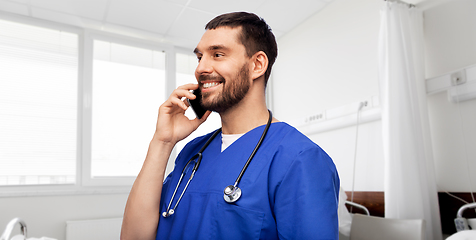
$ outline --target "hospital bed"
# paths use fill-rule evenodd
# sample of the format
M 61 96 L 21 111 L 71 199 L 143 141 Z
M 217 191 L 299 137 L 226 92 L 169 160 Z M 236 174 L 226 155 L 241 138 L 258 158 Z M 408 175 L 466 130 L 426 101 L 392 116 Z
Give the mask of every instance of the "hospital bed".
M 475 208 L 476 208 L 476 203 L 468 203 L 459 208 L 455 221 L 455 224 L 457 232 L 446 239 L 447 240 L 459 240 L 472 239 L 476 239 L 476 218 L 470 219 L 463 218 L 463 212 L 468 209 Z
M 3 233 L 0 237 L 0 240 L 56 240 L 56 239 L 49 238 L 45 237 L 39 238 L 29 238 L 27 239 L 27 226 L 25 222 L 22 219 L 18 218 L 13 218 L 7 225 Z M 16 236 L 11 236 L 14 231 L 15 227 L 17 224 L 21 226 L 20 227 L 21 234 L 15 235 Z
M 339 240 L 348 240 L 350 236 L 352 224 L 353 216 L 356 214 L 351 214 L 345 206 L 346 205 L 348 205 L 359 209 L 364 212 L 365 212 L 366 215 L 370 216 L 369 210 L 364 206 L 350 201 L 345 200 L 343 204 L 339 204 L 339 211 L 338 209 L 339 215 Z
M 349 201 L 348 202 L 346 199 L 345 204 L 351 206 L 351 207 L 355 207 L 361 210 L 366 214 L 364 215 L 370 216 L 370 213 L 368 209 L 364 206 L 360 204 L 359 204 Z
M 352 202 L 353 201 L 347 201 L 347 196 L 345 193 L 344 189 L 340 186 L 339 195 L 338 215 L 339 227 L 339 239 L 342 240 L 348 240 L 350 236 L 352 222 L 353 216 L 355 214 L 351 214 L 347 208 L 346 205 L 350 206 L 353 208 L 355 207 L 363 212 L 367 215 L 370 215 L 369 210 L 364 206 L 360 204 Z
M 339 207 L 338 211 L 339 215 L 339 240 L 379 240 L 383 239 L 388 240 L 399 240 L 403 239 L 408 240 L 421 240 L 425 239 L 425 221 L 422 219 L 414 219 L 410 220 L 404 219 L 394 219 L 371 216 L 368 210 L 365 206 L 346 200 L 347 197 L 342 189 L 340 189 L 339 198 Z M 365 213 L 363 214 L 353 214 L 349 212 L 345 205 L 357 208 Z
M 378 217 L 356 214 L 353 217 L 350 235 L 350 240 L 375 240 L 379 239 L 392 240 L 425 240 L 425 221 L 422 219 L 395 219 Z
M 16 225 L 19 224 L 20 226 L 21 234 L 20 236 L 24 238 L 22 238 L 15 236 L 16 239 L 26 239 L 27 233 L 27 228 L 26 223 L 22 220 L 18 218 L 14 218 L 8 223 L 3 233 L 0 237 L 0 240 L 11 240 L 12 238 L 10 237 Z

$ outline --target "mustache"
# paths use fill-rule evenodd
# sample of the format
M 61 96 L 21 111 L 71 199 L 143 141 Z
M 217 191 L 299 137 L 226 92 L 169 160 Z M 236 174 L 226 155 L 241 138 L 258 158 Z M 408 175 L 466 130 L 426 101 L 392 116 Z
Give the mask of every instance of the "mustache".
M 223 82 L 226 80 L 221 76 L 219 75 L 201 75 L 198 77 L 198 81 L 200 82 L 209 80 L 214 81 L 218 81 L 216 80 Z

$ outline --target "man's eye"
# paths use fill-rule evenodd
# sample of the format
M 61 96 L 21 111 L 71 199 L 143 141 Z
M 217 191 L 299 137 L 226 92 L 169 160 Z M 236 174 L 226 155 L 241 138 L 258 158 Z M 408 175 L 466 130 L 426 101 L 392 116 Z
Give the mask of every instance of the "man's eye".
M 217 53 L 216 52 L 215 57 L 222 57 L 223 55 L 224 54 Z
M 198 62 L 200 62 L 200 61 L 202 57 L 197 57 Z

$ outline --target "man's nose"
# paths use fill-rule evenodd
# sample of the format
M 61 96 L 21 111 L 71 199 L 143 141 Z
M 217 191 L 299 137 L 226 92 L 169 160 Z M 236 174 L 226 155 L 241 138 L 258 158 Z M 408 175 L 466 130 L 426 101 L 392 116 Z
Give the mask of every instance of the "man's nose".
M 210 60 L 208 60 L 204 57 L 202 57 L 197 66 L 196 71 L 196 72 L 198 75 L 210 73 L 213 71 L 212 65 Z

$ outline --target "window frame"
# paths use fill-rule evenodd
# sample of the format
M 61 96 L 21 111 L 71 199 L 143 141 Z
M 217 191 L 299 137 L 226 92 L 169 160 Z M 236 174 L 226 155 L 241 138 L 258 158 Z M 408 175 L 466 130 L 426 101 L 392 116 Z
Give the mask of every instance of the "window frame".
M 170 44 L 159 43 L 160 39 L 145 40 L 123 35 L 96 30 L 78 27 L 60 23 L 2 12 L 0 19 L 24 24 L 72 33 L 78 35 L 78 78 L 77 111 L 76 144 L 76 184 L 19 185 L 12 185 L 0 186 L 0 197 L 48 196 L 57 195 L 110 194 L 128 193 L 136 177 L 117 177 L 91 178 L 91 149 L 92 127 L 92 79 L 93 57 L 93 41 L 96 40 L 108 41 L 120 44 L 165 52 L 165 75 L 166 83 L 165 95 L 169 96 L 175 88 L 176 70 L 176 47 Z M 169 158 L 175 158 L 176 153 L 174 150 Z M 181 52 L 186 50 L 177 48 Z
M 84 76 L 80 80 L 83 101 L 80 101 L 82 112 L 80 117 L 82 122 L 82 131 L 81 135 L 83 136 L 81 150 L 82 154 L 81 161 L 83 171 L 79 180 L 83 186 L 131 186 L 136 177 L 108 177 L 92 178 L 91 173 L 91 168 L 92 164 L 91 160 L 92 118 L 92 97 L 93 65 L 93 48 L 94 40 L 112 42 L 129 46 L 149 49 L 159 51 L 164 51 L 166 57 L 165 72 L 166 86 L 165 93 L 168 97 L 171 92 L 169 87 L 172 83 L 175 87 L 175 65 L 171 66 L 168 61 L 172 60 L 175 61 L 175 54 L 174 47 L 131 38 L 114 34 L 101 32 L 93 30 L 85 29 L 81 45 L 85 47 L 83 51 L 85 55 L 82 61 L 82 68 Z

